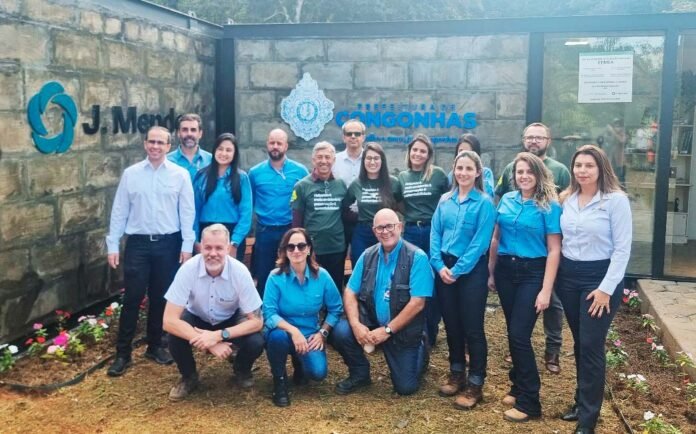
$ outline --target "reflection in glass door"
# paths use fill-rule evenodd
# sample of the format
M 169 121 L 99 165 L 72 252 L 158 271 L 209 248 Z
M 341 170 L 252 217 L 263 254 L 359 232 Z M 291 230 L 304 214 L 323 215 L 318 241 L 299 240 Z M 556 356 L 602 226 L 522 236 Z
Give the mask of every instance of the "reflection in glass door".
M 656 159 L 658 134 L 660 93 L 664 37 L 658 36 L 550 35 L 544 39 L 544 77 L 542 121 L 551 128 L 556 159 L 567 165 L 577 147 L 591 142 L 602 147 L 608 155 L 616 172 L 627 191 L 631 202 L 634 234 L 631 259 L 627 272 L 637 274 L 650 274 L 651 270 Z
M 673 276 L 696 277 L 696 190 L 694 186 L 696 179 L 696 158 L 694 154 L 694 134 L 696 122 L 696 34 L 684 34 L 679 37 L 677 83 L 672 134 L 667 227 L 665 253 L 665 274 Z

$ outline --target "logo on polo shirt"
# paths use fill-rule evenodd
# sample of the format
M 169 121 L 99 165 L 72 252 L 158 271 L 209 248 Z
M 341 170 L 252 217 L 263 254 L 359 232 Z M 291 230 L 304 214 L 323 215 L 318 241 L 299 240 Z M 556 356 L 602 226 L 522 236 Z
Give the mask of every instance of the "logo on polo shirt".
M 295 134 L 305 140 L 310 140 L 320 135 L 324 128 L 325 124 L 329 122 L 333 117 L 334 103 L 326 97 L 323 91 L 319 89 L 318 84 L 309 73 L 304 73 L 303 77 L 287 97 L 282 99 L 281 106 L 281 117 L 288 123 Z
M 35 145 L 40 152 L 45 153 L 63 153 L 67 151 L 72 144 L 74 137 L 74 128 L 77 122 L 78 115 L 74 100 L 66 93 L 62 85 L 54 80 L 46 83 L 37 94 L 30 99 L 27 109 L 28 123 L 32 130 L 32 138 Z M 49 103 L 53 103 L 62 109 L 63 127 L 63 131 L 56 135 L 48 137 L 48 132 L 44 124 L 42 117 L 46 110 Z

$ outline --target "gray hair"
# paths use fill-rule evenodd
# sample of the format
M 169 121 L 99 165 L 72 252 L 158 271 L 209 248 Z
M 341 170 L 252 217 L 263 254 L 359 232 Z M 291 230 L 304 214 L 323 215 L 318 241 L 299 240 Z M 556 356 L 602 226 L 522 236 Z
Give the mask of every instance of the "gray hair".
M 312 157 L 314 157 L 317 152 L 324 150 L 329 150 L 334 157 L 336 153 L 334 145 L 326 141 L 320 141 L 314 145 L 312 152 Z
M 353 124 L 357 125 L 361 128 L 361 132 L 365 134 L 366 128 L 366 127 L 364 123 L 357 119 L 349 119 L 349 120 L 345 122 L 342 126 L 342 132 L 345 133 L 347 126 Z
M 230 234 L 228 230 L 225 225 L 218 223 L 210 225 L 204 228 L 202 232 L 201 241 L 205 235 L 209 233 L 215 235 L 220 234 L 224 234 L 226 240 L 230 240 Z

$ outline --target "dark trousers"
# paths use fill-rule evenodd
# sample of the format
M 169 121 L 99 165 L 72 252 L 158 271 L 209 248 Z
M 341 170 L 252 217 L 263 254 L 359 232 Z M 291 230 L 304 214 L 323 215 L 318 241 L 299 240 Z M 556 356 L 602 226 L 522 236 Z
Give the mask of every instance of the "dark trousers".
M 149 306 L 147 318 L 146 339 L 149 347 L 157 347 L 162 345 L 163 330 L 162 325 L 165 302 L 164 295 L 171 283 L 178 269 L 182 240 L 180 232 L 168 235 L 151 236 L 141 235 L 131 235 L 127 238 L 124 256 L 124 279 L 125 289 L 119 323 L 119 331 L 117 341 L 117 354 L 130 358 L 132 341 L 135 335 L 138 319 L 140 306 L 147 291 L 149 302 Z
M 244 258 L 246 249 L 246 237 L 237 247 L 237 253 L 235 258 L 241 262 L 244 262 Z M 214 222 L 201 222 L 199 226 L 200 228 L 199 239 L 202 239 L 202 231 L 207 227 L 216 223 Z M 218 222 L 225 226 L 229 232 L 231 236 L 237 223 L 230 223 Z
M 437 296 L 437 288 L 433 288 L 433 293 L 431 298 L 427 299 L 426 304 L 426 333 L 428 341 L 431 346 L 435 344 L 437 339 L 439 323 L 442 317 L 440 306 Z M 403 238 L 407 241 L 415 245 L 424 251 L 430 257 L 430 232 L 431 228 L 430 224 L 424 225 L 418 225 L 407 223 L 404 230 Z
M 232 339 L 231 342 L 240 349 L 239 350 L 234 360 L 233 368 L 234 372 L 249 373 L 255 360 L 262 354 L 264 346 L 264 340 L 260 331 L 252 334 Z M 169 335 L 169 346 L 171 354 L 178 367 L 180 373 L 183 378 L 190 378 L 196 374 L 196 365 L 191 344 L 186 340 L 174 335 Z M 229 319 L 220 323 L 213 325 L 192 314 L 185 309 L 181 319 L 195 327 L 206 330 L 218 330 L 236 325 L 245 318 L 239 312 Z
M 515 396 L 516 400 L 515 408 L 533 417 L 541 415 L 541 405 L 539 395 L 541 385 L 533 348 L 531 342 L 531 338 L 537 318 L 535 306 L 536 299 L 542 287 L 545 272 L 546 258 L 525 259 L 514 256 L 500 255 L 497 260 L 494 276 L 497 290 L 506 321 L 510 353 L 512 358 L 513 364 L 509 372 L 509 378 L 512 384 L 510 395 Z
M 273 377 L 287 377 L 286 367 L 287 359 L 289 355 L 298 361 L 296 369 L 301 369 L 306 377 L 314 381 L 321 381 L 327 376 L 328 370 L 326 351 L 313 350 L 301 355 L 297 354 L 290 334 L 284 330 L 276 328 L 266 333 L 266 353 Z
M 352 267 L 354 268 L 359 258 L 366 249 L 378 243 L 378 241 L 373 232 L 371 223 L 365 222 L 359 222 L 355 227 L 352 234 L 352 239 L 351 243 L 350 256 Z
M 424 341 L 413 347 L 405 347 L 396 345 L 391 337 L 381 345 L 389 369 L 394 390 L 401 395 L 409 395 L 414 393 L 419 389 L 422 375 L 427 363 L 427 350 Z M 354 337 L 351 327 L 346 319 L 342 319 L 337 323 L 330 336 L 330 342 L 341 355 L 348 368 L 350 377 L 357 379 L 370 378 L 370 364 L 363 349 Z
M 454 284 L 445 284 L 438 275 L 436 281 L 438 297 L 446 331 L 449 354 L 450 371 L 455 372 L 465 372 L 466 366 L 465 349 L 468 349 L 470 361 L 468 377 L 471 384 L 478 385 L 483 385 L 486 376 L 487 356 L 487 342 L 484 330 L 485 311 L 488 293 L 487 282 L 488 277 L 487 256 L 482 256 L 469 274 L 460 276 Z
M 563 316 L 564 316 L 562 303 L 556 294 L 552 293 L 549 307 L 543 312 L 543 321 L 544 331 L 546 338 L 545 344 L 547 353 L 555 355 L 560 354 L 562 342 L 562 338 Z
M 257 289 L 262 298 L 264 292 L 268 276 L 275 267 L 275 263 L 278 255 L 278 248 L 281 240 L 286 231 L 290 229 L 292 225 L 270 226 L 265 226 L 257 223 L 255 234 L 255 241 L 252 258 L 252 268 L 254 277 L 257 279 Z
M 345 273 L 345 260 L 346 256 L 345 252 L 339 252 L 337 253 L 332 253 L 320 255 L 316 255 L 316 258 L 319 265 L 328 271 L 331 277 L 340 293 L 343 293 L 343 285 Z
M 579 425 L 585 427 L 595 427 L 603 403 L 606 369 L 605 340 L 611 323 L 620 305 L 622 295 L 623 281 L 617 286 L 610 299 L 610 315 L 605 311 L 600 318 L 592 318 L 588 312 L 593 300 L 586 300 L 589 293 L 598 288 L 607 271 L 610 260 L 590 261 L 573 261 L 563 257 L 558 272 L 556 291 L 563 304 L 567 320 L 573 336 L 577 383 L 575 399 L 578 406 Z

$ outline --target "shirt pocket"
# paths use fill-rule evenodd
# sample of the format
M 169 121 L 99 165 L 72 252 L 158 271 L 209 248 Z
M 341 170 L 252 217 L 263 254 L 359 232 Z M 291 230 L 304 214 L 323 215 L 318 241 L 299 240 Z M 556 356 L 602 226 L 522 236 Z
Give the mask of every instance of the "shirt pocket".
M 463 234 L 470 236 L 474 234 L 477 228 L 478 213 L 474 211 L 468 211 L 464 213 L 464 217 L 460 221 L 459 227 Z
M 544 238 L 545 234 L 545 225 L 544 221 L 543 216 L 538 213 L 534 213 L 526 214 L 522 213 L 517 221 L 518 231 L 523 235 Z

